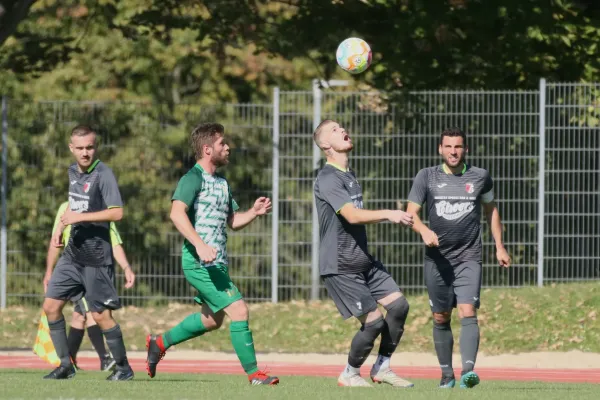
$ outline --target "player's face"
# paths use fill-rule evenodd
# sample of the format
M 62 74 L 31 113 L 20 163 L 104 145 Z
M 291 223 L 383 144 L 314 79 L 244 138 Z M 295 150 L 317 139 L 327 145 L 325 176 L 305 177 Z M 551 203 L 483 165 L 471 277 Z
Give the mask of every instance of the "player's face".
M 211 149 L 211 153 L 210 155 L 212 163 L 217 167 L 225 165 L 229 163 L 229 157 L 230 149 L 223 136 L 218 136 Z
M 88 168 L 93 163 L 95 159 L 96 145 L 96 134 L 92 133 L 84 136 L 72 136 L 71 141 L 69 145 L 70 150 L 74 156 L 78 165 L 84 170 Z
M 444 136 L 442 142 L 439 146 L 439 153 L 442 157 L 444 163 L 450 167 L 456 167 L 460 165 L 464 162 L 467 150 L 464 145 L 463 138 L 459 136 L 455 137 Z
M 350 152 L 353 148 L 353 144 L 351 139 L 349 135 L 344 128 L 337 123 L 332 121 L 326 128 L 326 141 L 330 148 L 335 151 L 339 153 L 343 153 Z

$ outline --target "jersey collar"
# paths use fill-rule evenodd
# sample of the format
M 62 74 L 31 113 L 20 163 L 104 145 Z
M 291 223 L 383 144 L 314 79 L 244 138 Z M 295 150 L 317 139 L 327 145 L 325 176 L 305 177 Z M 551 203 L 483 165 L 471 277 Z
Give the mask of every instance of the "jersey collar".
M 100 161 L 99 159 L 98 159 L 94 161 L 86 171 L 86 173 L 90 173 L 95 169 L 97 165 Z
M 348 169 L 345 169 L 338 165 L 334 163 L 330 162 L 326 162 L 327 165 L 330 165 L 339 170 L 343 172 L 348 172 Z
M 441 166 L 443 171 L 447 174 L 452 174 L 452 173 L 448 168 L 445 163 L 441 163 L 443 164 Z M 461 175 L 465 173 L 467 169 L 467 164 L 465 163 L 463 163 L 463 168 L 461 172 L 460 173 Z

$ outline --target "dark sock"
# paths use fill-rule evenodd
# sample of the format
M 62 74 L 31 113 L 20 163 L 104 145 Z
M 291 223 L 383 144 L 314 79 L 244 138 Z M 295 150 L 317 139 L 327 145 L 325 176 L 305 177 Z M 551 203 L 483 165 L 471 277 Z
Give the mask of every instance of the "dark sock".
M 56 352 L 61 362 L 61 366 L 67 367 L 72 365 L 69 352 L 69 348 L 67 340 L 66 327 L 64 317 L 61 317 L 61 319 L 54 321 L 48 321 L 48 324 L 51 338 Z
M 383 318 L 376 319 L 378 320 L 363 324 L 352 340 L 350 350 L 348 357 L 348 363 L 351 367 L 358 368 L 361 366 L 369 355 L 374 345 L 376 339 L 384 328 L 385 324 Z
M 477 356 L 480 338 L 480 332 L 478 324 L 478 320 L 476 316 L 472 317 L 466 317 L 461 319 L 460 349 L 462 361 L 462 373 L 473 371 Z
M 84 337 L 84 330 L 72 327 L 70 328 L 67 340 L 69 351 L 70 356 L 75 363 L 77 355 Z
M 104 342 L 104 337 L 101 330 L 98 325 L 94 325 L 87 328 L 88 336 L 90 340 L 100 359 L 106 358 L 107 352 Z
M 379 355 L 386 357 L 391 357 L 398 345 L 403 334 L 405 324 L 409 309 L 409 305 L 407 301 L 404 297 L 402 297 L 385 306 L 387 313 L 385 319 L 385 325 L 381 333 L 381 341 L 379 349 Z
M 439 324 L 434 321 L 433 328 L 433 336 L 435 348 L 440 366 L 441 367 L 443 376 L 454 376 L 454 373 L 452 365 L 452 355 L 454 342 L 450 322 Z
M 112 328 L 103 331 L 108 347 L 110 350 L 117 366 L 117 368 L 121 370 L 129 368 L 128 359 L 127 361 L 126 351 L 121 330 L 119 324 L 117 324 Z

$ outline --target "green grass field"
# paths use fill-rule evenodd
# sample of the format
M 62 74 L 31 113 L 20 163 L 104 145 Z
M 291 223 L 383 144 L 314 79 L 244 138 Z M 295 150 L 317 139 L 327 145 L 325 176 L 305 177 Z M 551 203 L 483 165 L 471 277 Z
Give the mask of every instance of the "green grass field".
M 481 293 L 482 307 L 479 313 L 479 321 L 482 336 L 480 350 L 487 355 L 536 351 L 562 351 L 577 350 L 600 353 L 600 282 L 575 284 L 551 285 L 541 288 L 497 289 L 486 289 Z M 299 353 L 309 352 L 328 353 L 344 353 L 349 346 L 352 334 L 358 325 L 355 320 L 343 321 L 331 301 L 303 302 L 252 304 L 250 308 L 251 324 L 258 352 L 276 352 Z M 187 315 L 198 310 L 196 306 L 173 303 L 168 306 L 143 308 L 127 307 L 115 313 L 125 336 L 125 342 L 130 350 L 143 350 L 145 345 L 145 335 L 150 332 L 163 332 L 178 323 Z M 2 340 L 2 348 L 29 348 L 33 345 L 39 319 L 40 307 L 10 307 L 0 313 L 0 336 Z M 411 308 L 400 351 L 434 352 L 431 340 L 431 328 L 432 324 L 427 297 L 421 296 L 408 296 Z M 228 327 L 180 345 L 177 349 L 193 349 L 222 351 L 231 351 Z M 69 305 L 64 311 L 68 322 L 72 309 Z M 82 349 L 92 349 L 86 336 Z M 460 329 L 457 317 L 452 320 L 457 333 Z
M 105 373 L 88 372 L 84 371 L 77 374 L 76 378 L 68 381 L 42 381 L 40 371 L 22 370 L 3 370 L 0 376 L 0 398 L 13 399 L 162 399 L 238 399 L 243 397 L 243 400 L 273 398 L 292 400 L 303 400 L 310 399 L 329 400 L 375 398 L 379 400 L 388 399 L 419 400 L 460 398 L 465 399 L 490 400 L 509 399 L 513 400 L 524 399 L 564 400 L 571 399 L 598 399 L 598 386 L 587 384 L 549 384 L 533 382 L 511 382 L 485 381 L 474 389 L 466 390 L 457 387 L 451 390 L 443 390 L 436 388 L 438 381 L 428 380 L 415 380 L 415 387 L 410 389 L 397 389 L 380 385 L 373 388 L 338 388 L 334 378 L 284 377 L 278 387 L 255 387 L 248 385 L 245 376 L 232 375 L 161 374 L 160 379 L 151 380 L 143 374 L 137 374 L 135 380 L 128 382 L 105 382 Z

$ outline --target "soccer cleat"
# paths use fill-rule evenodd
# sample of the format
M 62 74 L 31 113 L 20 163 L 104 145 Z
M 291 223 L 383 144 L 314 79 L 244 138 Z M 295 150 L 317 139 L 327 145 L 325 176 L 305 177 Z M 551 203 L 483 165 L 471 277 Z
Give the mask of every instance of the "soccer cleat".
M 114 359 L 109 355 L 107 354 L 102 360 L 101 358 L 101 363 L 100 370 L 104 372 L 114 370 L 116 363 Z
M 69 379 L 73 378 L 76 374 L 75 366 L 71 365 L 67 367 L 61 366 L 60 366 L 55 369 L 47 375 L 42 378 L 44 379 Z
M 371 370 L 371 380 L 376 383 L 380 384 L 384 383 L 396 387 L 409 388 L 414 386 L 414 384 L 400 377 L 393 371 L 389 368 L 384 370 L 380 370 L 377 374 L 373 374 L 374 370 Z
M 147 356 L 146 369 L 148 374 L 152 379 L 156 374 L 156 367 L 159 361 L 163 359 L 167 351 L 157 342 L 157 335 L 148 335 L 146 340 Z
M 466 373 L 461 376 L 460 384 L 460 388 L 472 388 L 478 384 L 480 383 L 480 378 L 475 372 L 471 371 Z
M 455 380 L 454 376 L 442 376 L 439 386 L 439 388 L 454 388 L 455 384 Z
M 338 379 L 338 386 L 345 387 L 373 387 L 367 381 L 358 374 L 354 373 L 348 374 L 344 371 L 340 375 Z
M 127 381 L 132 380 L 134 376 L 134 372 L 130 366 L 127 366 L 127 369 L 122 370 L 120 369 L 115 369 L 106 379 L 106 380 L 111 381 Z
M 279 382 L 279 377 L 269 376 L 265 373 L 268 371 L 262 371 L 260 370 L 248 375 L 249 384 L 254 385 L 277 385 Z

